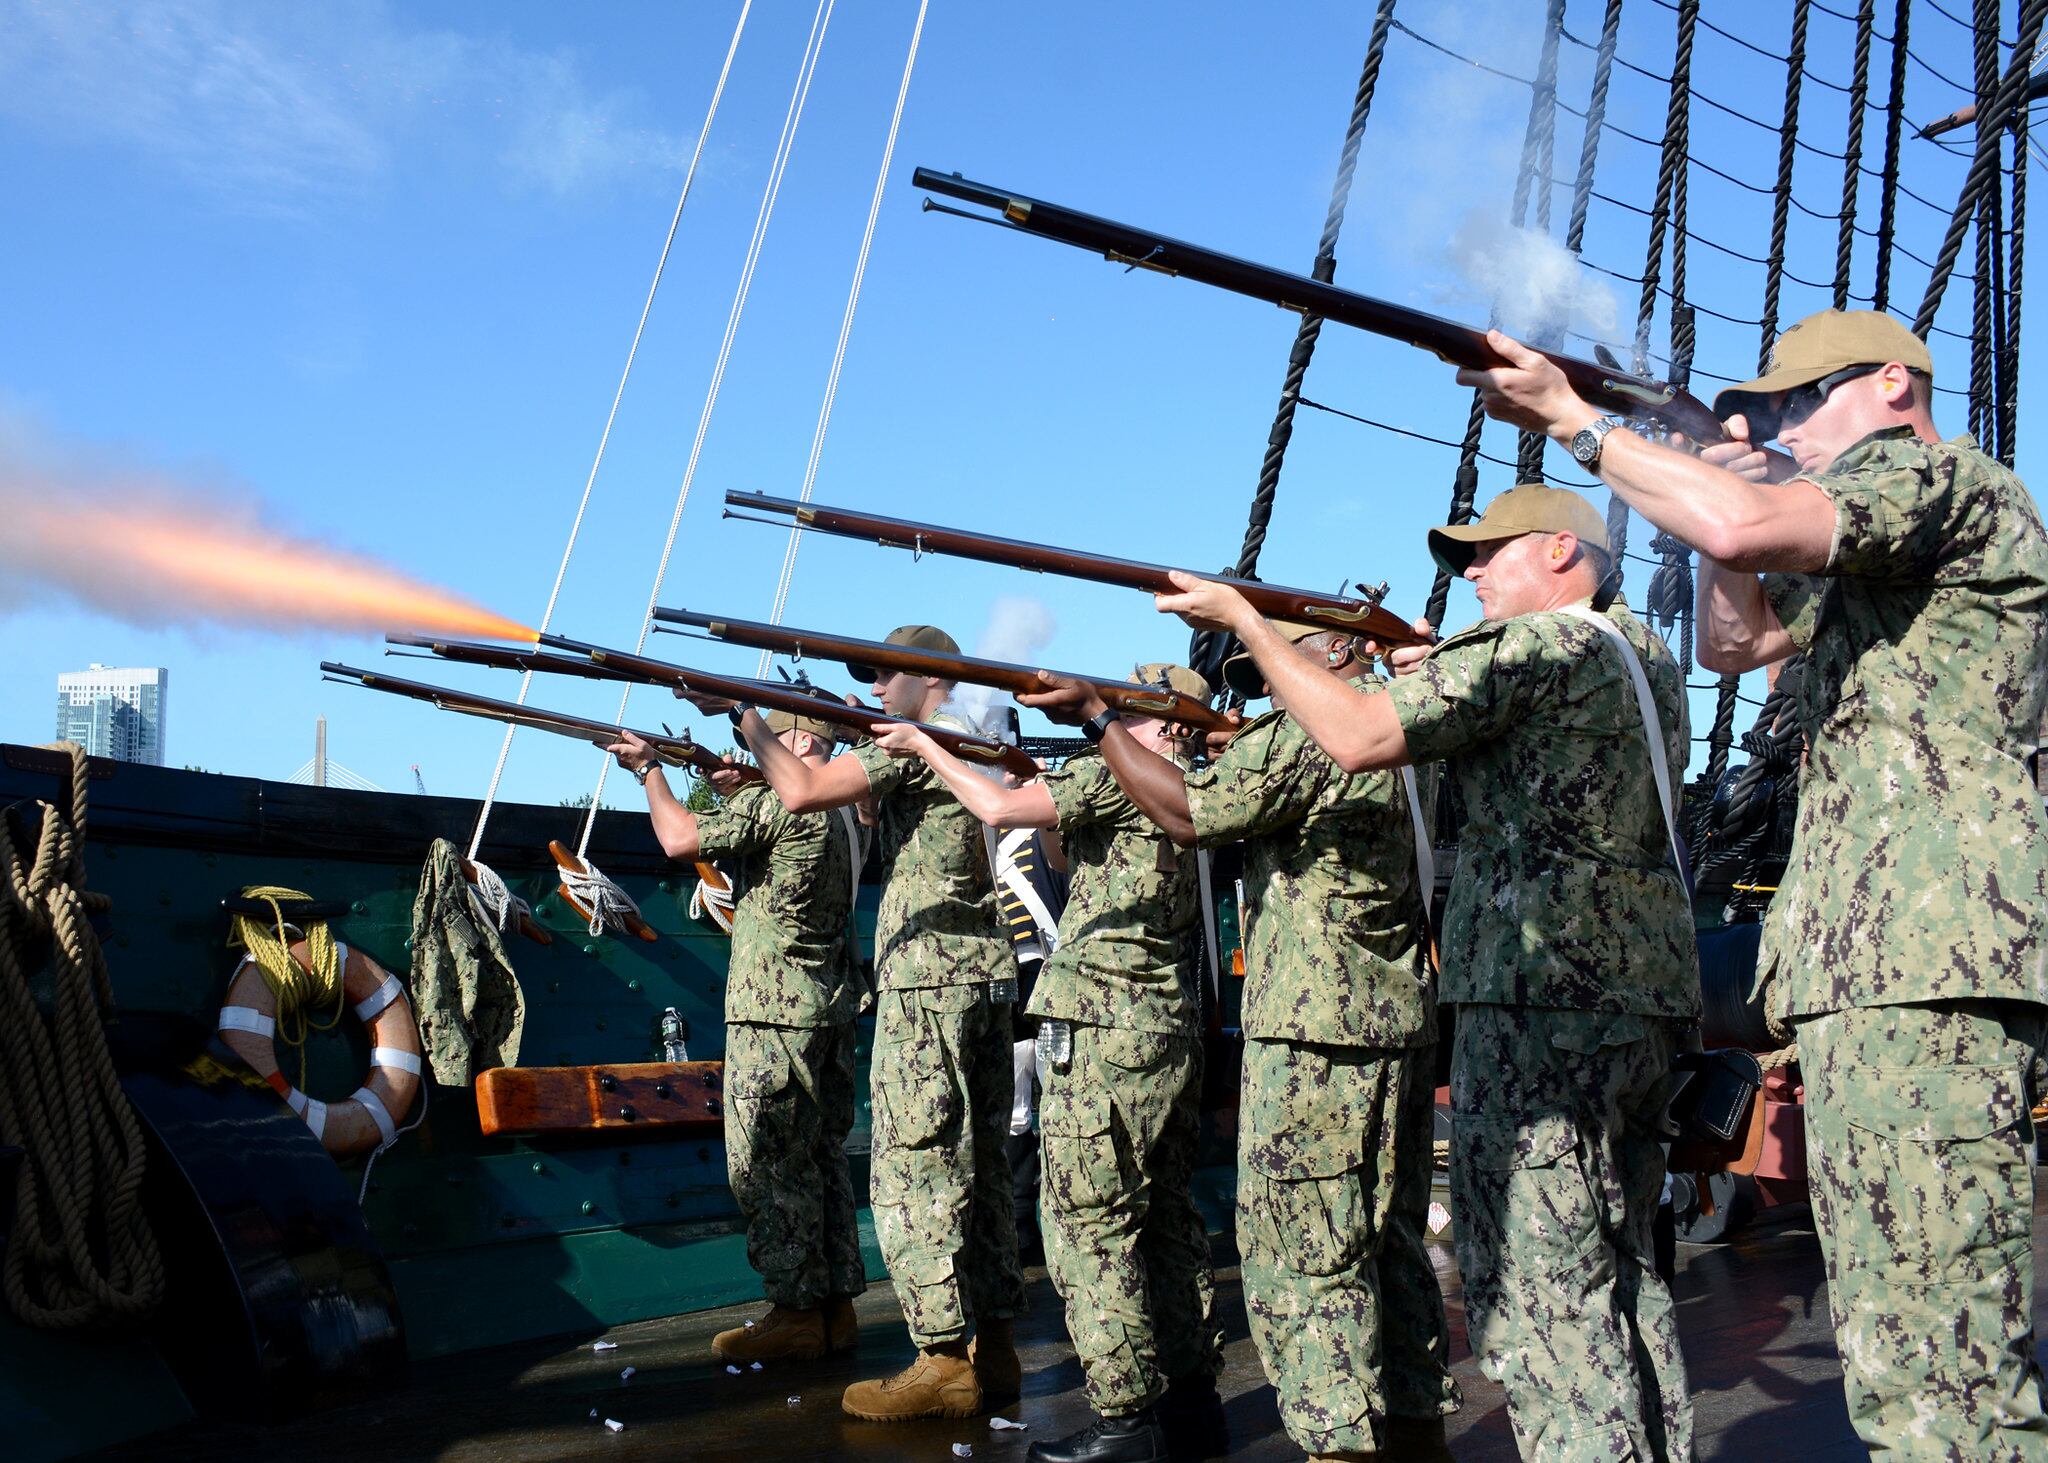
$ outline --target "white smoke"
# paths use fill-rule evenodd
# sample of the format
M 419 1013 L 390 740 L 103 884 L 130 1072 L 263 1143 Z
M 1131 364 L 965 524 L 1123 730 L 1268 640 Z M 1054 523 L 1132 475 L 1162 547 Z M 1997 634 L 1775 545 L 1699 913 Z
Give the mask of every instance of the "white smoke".
M 1582 263 L 1553 236 L 1537 230 L 1514 227 L 1495 213 L 1474 209 L 1451 237 L 1447 259 L 1470 287 L 1490 301 L 1494 324 L 1517 338 L 1554 349 L 1564 345 L 1567 331 L 1599 340 L 1612 340 L 1620 319 L 1620 307 L 1611 289 L 1589 275 Z
M 1057 631 L 1057 621 L 1044 602 L 1029 597 L 1005 596 L 993 602 L 988 623 L 971 652 L 978 657 L 1034 665 Z M 987 736 L 1007 736 L 1012 698 L 992 688 L 964 685 L 957 688 L 947 707 Z

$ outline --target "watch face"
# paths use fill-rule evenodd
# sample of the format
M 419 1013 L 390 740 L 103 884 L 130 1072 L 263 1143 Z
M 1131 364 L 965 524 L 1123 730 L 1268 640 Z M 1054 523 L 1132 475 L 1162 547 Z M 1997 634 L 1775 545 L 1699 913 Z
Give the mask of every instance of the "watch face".
M 1582 464 L 1589 464 L 1597 457 L 1601 439 L 1589 429 L 1582 429 L 1572 438 L 1571 451 L 1575 459 Z

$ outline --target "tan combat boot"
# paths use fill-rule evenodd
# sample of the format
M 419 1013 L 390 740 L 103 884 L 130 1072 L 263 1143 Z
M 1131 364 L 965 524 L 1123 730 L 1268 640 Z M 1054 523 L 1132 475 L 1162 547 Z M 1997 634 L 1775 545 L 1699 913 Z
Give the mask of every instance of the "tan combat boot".
M 811 1360 L 826 1354 L 827 1334 L 823 1313 L 817 1309 L 797 1310 L 775 1304 L 763 1319 L 718 1333 L 712 1340 L 712 1349 L 719 1358 L 732 1364 L 782 1359 Z
M 842 1407 L 847 1414 L 870 1421 L 889 1422 L 931 1417 L 965 1419 L 981 1410 L 982 1394 L 964 1347 L 956 1342 L 924 1350 L 908 1368 L 889 1378 L 852 1384 L 843 1395 Z
M 975 1337 L 968 1350 L 968 1356 L 985 1401 L 991 1404 L 1017 1401 L 1021 1391 L 1021 1363 L 1014 1345 L 1013 1320 L 1005 1318 L 979 1323 Z
M 834 1295 L 827 1298 L 823 1310 L 828 1352 L 835 1354 L 855 1350 L 858 1343 L 859 1326 L 852 1297 L 847 1295 Z

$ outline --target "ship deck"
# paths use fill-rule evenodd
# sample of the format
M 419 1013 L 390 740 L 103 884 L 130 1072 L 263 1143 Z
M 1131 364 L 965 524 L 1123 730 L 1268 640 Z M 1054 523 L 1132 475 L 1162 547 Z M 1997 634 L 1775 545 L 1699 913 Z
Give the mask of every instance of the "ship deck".
M 615 1328 L 605 1335 L 617 1348 L 593 1353 L 590 1335 L 502 1347 L 420 1364 L 409 1387 L 382 1399 L 276 1427 L 195 1426 L 96 1455 L 105 1459 L 290 1458 L 295 1463 L 426 1460 L 442 1463 L 557 1463 L 561 1460 L 728 1460 L 732 1463 L 779 1463 L 783 1460 L 949 1460 L 962 1442 L 984 1463 L 1021 1459 L 1030 1440 L 1067 1433 L 1088 1420 L 1079 1369 L 1066 1343 L 1058 1300 L 1041 1268 L 1030 1271 L 1032 1314 L 1018 1328 L 1026 1374 L 1023 1400 L 1004 1411 L 1029 1430 L 992 1432 L 987 1419 L 877 1426 L 844 1417 L 837 1400 L 846 1383 L 904 1363 L 913 1351 L 888 1286 L 874 1286 L 859 1302 L 863 1331 L 859 1354 L 730 1375 L 709 1353 L 709 1337 L 759 1307 L 690 1314 Z M 1701 1460 L 1799 1457 L 1807 1463 L 1845 1463 L 1865 1456 L 1848 1423 L 1829 1323 L 1823 1267 L 1805 1205 L 1767 1211 L 1727 1245 L 1679 1247 L 1676 1297 L 1696 1411 Z M 1218 1294 L 1228 1342 L 1223 1391 L 1233 1460 L 1295 1460 L 1302 1456 L 1287 1440 L 1249 1337 L 1234 1254 L 1222 1253 Z M 1467 1463 L 1516 1457 L 1501 1390 L 1481 1376 L 1465 1342 L 1462 1288 L 1448 1247 L 1435 1250 L 1450 1310 L 1455 1368 L 1464 1390 L 1464 1409 L 1449 1421 L 1451 1455 Z M 2048 1231 L 2048 1187 L 2034 1212 L 2037 1254 Z M 602 1418 L 626 1424 L 613 1434 Z

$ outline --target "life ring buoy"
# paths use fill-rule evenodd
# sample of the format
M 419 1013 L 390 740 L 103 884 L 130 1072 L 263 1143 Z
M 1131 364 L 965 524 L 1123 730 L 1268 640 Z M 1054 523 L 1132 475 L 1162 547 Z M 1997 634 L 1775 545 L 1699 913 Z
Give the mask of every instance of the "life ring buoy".
M 341 1158 L 389 1146 L 418 1094 L 422 1070 L 419 1032 L 402 983 L 371 958 L 336 941 L 343 971 L 344 998 L 371 1038 L 370 1068 L 363 1085 L 342 1102 L 326 1103 L 298 1091 L 282 1073 L 275 1054 L 276 998 L 258 965 L 246 957 L 232 979 L 216 1024 L 223 1041 L 297 1112 L 329 1153 Z M 292 943 L 291 956 L 304 967 L 309 957 L 303 939 Z

